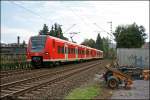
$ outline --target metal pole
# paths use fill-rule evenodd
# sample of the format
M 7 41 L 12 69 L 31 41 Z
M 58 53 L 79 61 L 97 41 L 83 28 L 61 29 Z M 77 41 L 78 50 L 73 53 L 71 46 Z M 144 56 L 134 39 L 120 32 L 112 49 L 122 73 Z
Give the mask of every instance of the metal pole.
M 112 21 L 111 21 L 107 23 L 110 23 L 110 32 L 112 35 Z

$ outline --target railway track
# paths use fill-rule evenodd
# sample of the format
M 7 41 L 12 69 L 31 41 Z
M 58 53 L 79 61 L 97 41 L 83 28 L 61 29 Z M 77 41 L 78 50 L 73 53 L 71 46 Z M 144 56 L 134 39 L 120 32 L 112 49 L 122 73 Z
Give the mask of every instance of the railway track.
M 8 77 L 14 75 L 26 73 L 33 71 L 30 69 L 26 69 L 28 70 L 20 70 L 8 71 L 1 71 L 0 76 L 1 78 Z
M 58 66 L 56 67 L 46 68 L 34 69 L 27 69 L 17 70 L 5 71 L 1 71 L 0 73 L 0 77 L 1 79 L 4 78 L 15 75 L 25 74 L 29 73 L 33 73 L 33 71 L 36 72 L 40 71 L 40 73 L 43 69 L 44 71 L 46 69 L 46 70 L 50 69 L 54 69 L 58 67 L 60 66 Z M 69 64 L 65 65 L 61 65 L 61 67 L 66 67 L 74 65 L 75 64 Z M 41 69 L 42 69 L 42 70 L 41 70 Z
M 89 69 L 98 64 L 99 64 L 99 62 L 94 64 L 93 63 L 91 64 L 88 63 L 88 65 L 84 65 L 85 66 L 87 67 L 81 67 L 82 65 L 78 67 L 68 68 L 70 69 L 65 69 L 61 71 L 57 71 L 55 72 L 42 75 L 41 75 L 37 77 L 33 77 L 26 79 L 21 80 L 9 83 L 0 85 L 1 89 L 1 99 L 3 99 L 11 97 L 16 97 L 22 95 L 26 93 L 34 90 L 39 89 L 42 87 L 47 85 L 50 84 L 63 80 L 68 77 L 72 76 L 72 75 L 83 71 Z M 52 77 L 49 77 L 50 76 Z
M 89 63 L 89 64 L 94 62 L 92 61 L 90 62 L 83 63 L 77 64 L 72 64 L 62 65 L 61 67 L 59 66 L 52 68 L 45 68 L 37 69 L 29 71 L 25 71 L 21 73 L 22 72 L 18 72 L 17 74 L 14 72 L 15 73 L 10 76 L 1 78 L 1 84 L 11 83 L 9 82 L 11 82 L 20 80 L 25 79 L 32 77 L 38 76 L 41 75 L 48 73 L 51 73 L 62 70 L 73 67 L 76 67 L 77 65 L 77 67 L 82 65 L 83 66 Z M 97 61 L 93 61 L 95 62 Z

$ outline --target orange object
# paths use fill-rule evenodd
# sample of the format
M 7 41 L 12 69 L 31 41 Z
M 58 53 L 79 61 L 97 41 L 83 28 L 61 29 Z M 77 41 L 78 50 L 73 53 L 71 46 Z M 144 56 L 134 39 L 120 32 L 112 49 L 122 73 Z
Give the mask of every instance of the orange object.
M 118 83 L 118 81 L 123 81 L 125 85 L 125 88 L 127 88 L 128 89 L 129 88 L 130 90 L 131 86 L 133 84 L 133 82 L 132 80 L 131 77 L 121 72 L 122 72 L 116 69 L 111 68 L 109 65 L 105 66 L 106 69 L 107 69 L 107 72 L 111 72 L 112 74 L 108 76 L 108 81 L 109 81 L 109 77 L 112 77 L 114 78 L 113 81 L 111 80 L 111 82 L 108 82 L 108 86 L 114 89 L 114 88 L 117 88 L 118 85 L 117 83 Z M 114 82 L 114 79 L 119 80 Z M 116 82 L 116 83 L 115 83 Z M 109 84 L 110 83 L 110 84 Z
M 149 80 L 150 78 L 150 70 L 143 70 L 142 74 L 144 78 L 144 80 Z

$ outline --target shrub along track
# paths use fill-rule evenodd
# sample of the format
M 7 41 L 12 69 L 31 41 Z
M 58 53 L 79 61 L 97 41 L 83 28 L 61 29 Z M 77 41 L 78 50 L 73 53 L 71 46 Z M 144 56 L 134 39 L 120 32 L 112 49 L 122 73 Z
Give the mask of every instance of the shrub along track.
M 66 69 L 61 70 L 53 72 L 46 73 L 44 72 L 46 74 L 38 75 L 38 76 L 34 74 L 33 74 L 31 78 L 24 79 L 22 80 L 16 81 L 9 83 L 2 84 L 0 85 L 1 89 L 1 98 L 16 97 L 24 94 L 28 92 L 30 92 L 34 90 L 34 91 L 46 86 L 49 84 L 51 84 L 65 79 L 66 78 L 67 78 L 77 73 L 84 71 L 93 67 L 98 64 L 99 64 L 99 61 L 94 61 L 92 62 L 85 63 L 78 65 L 73 66 L 71 67 L 65 67 Z M 25 97 L 23 96 L 22 96 L 20 97 Z

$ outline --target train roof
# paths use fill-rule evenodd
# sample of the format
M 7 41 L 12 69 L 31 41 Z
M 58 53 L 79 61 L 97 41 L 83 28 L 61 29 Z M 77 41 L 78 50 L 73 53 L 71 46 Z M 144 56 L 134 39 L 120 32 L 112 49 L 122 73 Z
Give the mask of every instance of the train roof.
M 49 37 L 53 39 L 58 40 L 60 41 L 69 43 L 75 45 L 82 47 L 87 47 L 85 48 L 96 50 L 102 52 L 103 52 L 103 51 L 93 48 L 86 46 L 78 44 L 68 41 L 55 37 L 47 35 L 38 35 L 44 37 Z M 36 36 L 31 36 L 34 37 Z

